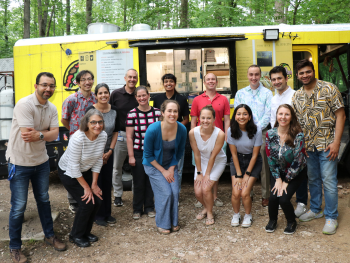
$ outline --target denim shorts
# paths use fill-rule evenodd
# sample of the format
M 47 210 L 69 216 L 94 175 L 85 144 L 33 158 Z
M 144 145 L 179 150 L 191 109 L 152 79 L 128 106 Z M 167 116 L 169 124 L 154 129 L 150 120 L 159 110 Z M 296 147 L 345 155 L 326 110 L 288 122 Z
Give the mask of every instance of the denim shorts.
M 237 153 L 240 167 L 242 174 L 243 175 L 244 175 L 249 165 L 250 161 L 252 157 L 252 154 L 245 154 Z M 262 168 L 262 158 L 260 153 L 259 153 L 255 164 L 251 172 L 251 176 L 258 179 L 260 175 Z M 233 176 L 236 174 L 236 170 L 231 156 L 230 168 L 231 176 Z

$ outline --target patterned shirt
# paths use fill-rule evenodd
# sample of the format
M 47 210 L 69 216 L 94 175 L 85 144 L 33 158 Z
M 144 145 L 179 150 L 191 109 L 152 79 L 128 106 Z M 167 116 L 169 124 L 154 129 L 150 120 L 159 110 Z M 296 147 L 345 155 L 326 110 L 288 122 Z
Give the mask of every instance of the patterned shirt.
M 276 179 L 283 177 L 285 182 L 288 182 L 296 177 L 306 166 L 305 147 L 304 138 L 304 134 L 301 132 L 296 135 L 294 142 L 295 147 L 293 148 L 285 144 L 282 147 L 280 144 L 280 139 L 277 128 L 270 129 L 266 134 L 266 152 L 270 169 L 272 176 Z
M 84 116 L 86 109 L 96 103 L 97 101 L 95 97 L 94 93 L 91 92 L 91 96 L 87 99 L 84 97 L 80 90 L 79 91 L 67 97 L 63 103 L 62 108 L 62 118 L 69 120 L 70 131 L 70 135 L 75 134 L 73 133 L 79 129 L 80 122 L 80 119 Z
M 299 122 L 305 135 L 306 149 L 308 151 L 314 151 L 314 147 L 316 147 L 318 151 L 325 150 L 329 144 L 331 144 L 334 140 L 335 126 L 336 119 L 335 112 L 344 106 L 341 94 L 338 89 L 334 84 L 328 82 L 317 80 L 316 85 L 310 97 L 306 93 L 303 87 L 294 94 L 292 101 L 292 106 L 296 113 Z
M 270 121 L 271 104 L 271 100 L 273 96 L 271 91 L 264 87 L 260 82 L 260 86 L 255 90 L 248 86 L 242 89 L 237 92 L 234 101 L 234 108 L 241 104 L 246 104 L 251 108 L 253 115 L 254 123 L 263 130 L 267 127 Z
M 134 129 L 134 150 L 143 151 L 143 147 L 145 134 L 148 127 L 151 124 L 158 121 L 159 117 L 161 116 L 161 112 L 159 109 L 151 107 L 150 111 L 144 112 L 142 111 L 137 108 L 135 108 L 130 111 L 129 112 L 126 117 L 126 127 L 133 127 Z

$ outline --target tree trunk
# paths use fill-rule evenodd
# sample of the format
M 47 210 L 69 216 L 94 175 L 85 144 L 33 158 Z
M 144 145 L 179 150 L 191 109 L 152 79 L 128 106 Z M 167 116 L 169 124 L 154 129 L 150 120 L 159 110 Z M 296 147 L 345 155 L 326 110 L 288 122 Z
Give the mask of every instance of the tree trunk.
M 92 4 L 93 0 L 86 0 L 86 31 L 87 33 L 87 29 L 88 25 L 92 23 Z
M 66 34 L 69 35 L 70 35 L 70 13 L 71 9 L 70 4 L 70 0 L 66 0 Z
M 24 25 L 23 38 L 30 38 L 30 0 L 24 0 Z
M 302 0 L 301 1 L 297 0 L 295 3 L 294 7 L 293 16 L 293 20 L 292 24 L 295 25 L 296 23 L 296 17 L 298 9 L 299 6 Z
M 55 12 L 55 3 L 53 3 L 53 5 L 50 17 L 49 23 L 48 23 L 46 36 L 48 37 L 50 32 L 51 23 L 53 18 L 53 16 Z
M 284 13 L 284 9 L 285 3 L 284 4 L 283 0 L 276 0 L 275 3 L 275 13 L 274 18 L 275 16 L 275 22 L 279 24 L 281 23 L 285 23 L 286 21 Z
M 188 0 L 181 0 L 181 7 L 180 24 L 180 28 L 188 28 Z
M 128 0 L 124 0 L 124 8 L 123 10 L 124 14 L 123 21 L 124 27 L 124 31 L 126 28 L 126 14 L 127 6 L 127 2 L 126 1 Z
M 4 45 L 6 52 L 9 46 L 8 39 L 9 41 L 8 36 L 8 14 L 9 0 L 5 0 L 4 3 L 4 20 L 3 25 L 4 33 L 5 47 Z
M 41 37 L 45 37 L 48 12 L 48 10 L 49 0 L 45 0 L 44 7 L 41 0 L 37 0 L 38 4 L 38 14 L 39 32 L 39 36 Z

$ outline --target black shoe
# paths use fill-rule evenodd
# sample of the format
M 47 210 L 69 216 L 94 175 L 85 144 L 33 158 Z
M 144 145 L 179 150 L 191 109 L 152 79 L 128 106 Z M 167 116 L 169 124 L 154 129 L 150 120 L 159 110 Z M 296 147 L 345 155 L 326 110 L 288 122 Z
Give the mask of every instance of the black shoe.
M 70 209 L 72 213 L 76 213 L 78 211 L 79 207 L 78 203 L 70 203 L 69 205 L 69 209 Z
M 284 230 L 284 234 L 291 234 L 295 233 L 297 225 L 296 221 L 292 222 L 288 222 L 287 225 L 287 226 Z
M 84 236 L 88 239 L 89 242 L 97 242 L 98 241 L 98 237 L 90 233 L 90 234 Z
M 277 226 L 277 220 L 269 220 L 269 221 L 265 228 L 266 232 L 271 233 L 275 231 Z
M 108 216 L 105 221 L 110 224 L 112 224 L 116 223 L 116 219 L 114 217 L 110 216 Z
M 120 197 L 115 197 L 114 203 L 115 204 L 113 205 L 118 207 L 123 206 L 122 198 Z
M 96 221 L 95 219 L 95 223 L 100 226 L 104 226 L 104 227 L 108 226 L 107 222 L 106 221 L 101 219 L 97 219 Z
M 90 243 L 88 239 L 84 237 L 82 238 L 73 238 L 69 233 L 69 240 L 70 242 L 75 244 L 79 247 L 89 247 L 90 245 Z

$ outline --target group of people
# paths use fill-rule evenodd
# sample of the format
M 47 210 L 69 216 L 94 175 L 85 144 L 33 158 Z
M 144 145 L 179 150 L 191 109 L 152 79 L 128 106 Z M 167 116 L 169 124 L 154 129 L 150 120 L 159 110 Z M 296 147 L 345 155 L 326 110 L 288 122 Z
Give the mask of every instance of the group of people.
M 112 197 L 110 188 L 114 189 L 114 206 L 123 206 L 122 167 L 127 156 L 133 173 L 133 219 L 137 220 L 144 214 L 155 219 L 158 232 L 166 235 L 180 230 L 178 219 L 178 208 L 187 133 L 186 125 L 191 114 L 191 129 L 188 136 L 193 153 L 195 195 L 197 200 L 196 206 L 204 209 L 195 217 L 199 220 L 205 219 L 205 225 L 215 224 L 213 205 L 222 206 L 222 202 L 218 197 L 218 183 L 227 163 L 226 146 L 231 152 L 230 170 L 232 177 L 232 195 L 231 200 L 233 209 L 232 226 L 250 227 L 253 221 L 252 213 L 253 185 L 261 177 L 262 191 L 262 206 L 268 206 L 269 220 L 265 230 L 273 233 L 277 226 L 278 210 L 280 205 L 287 219 L 285 234 L 294 234 L 297 225 L 296 216 L 303 222 L 322 217 L 322 182 L 324 187 L 326 224 L 323 229 L 323 234 L 335 234 L 337 227 L 337 157 L 345 121 L 344 105 L 338 89 L 335 85 L 316 79 L 313 64 L 307 60 L 302 60 L 296 65 L 297 76 L 304 86 L 295 93 L 287 84 L 287 73 L 283 67 L 277 66 L 270 71 L 270 79 L 276 91 L 276 96 L 260 84 L 261 70 L 256 64 L 248 68 L 249 86 L 238 91 L 235 97 L 233 115 L 230 120 L 230 106 L 227 98 L 216 91 L 217 78 L 212 72 L 204 76 L 205 92 L 194 99 L 190 113 L 187 99 L 176 91 L 176 77 L 172 74 L 166 74 L 161 78 L 166 92 L 155 97 L 151 107 L 149 90 L 144 86 L 136 87 L 138 73 L 133 68 L 127 71 L 125 77 L 126 84 L 111 93 L 106 83 L 97 84 L 93 93 L 94 74 L 87 70 L 80 71 L 75 79 L 81 89 L 67 98 L 63 103 L 61 121 L 70 133 L 69 144 L 58 164 L 58 172 L 62 183 L 67 190 L 70 207 L 75 216 L 69 240 L 80 247 L 86 247 L 99 238 L 91 233 L 94 222 L 102 227 L 115 223 L 116 219 L 111 216 Z M 52 73 L 44 72 L 36 76 L 35 93 L 20 100 L 15 107 L 7 153 L 11 192 L 10 233 L 10 249 L 13 262 L 27 262 L 21 250 L 21 230 L 27 198 L 29 180 L 31 180 L 40 218 L 45 234 L 45 241 L 57 250 L 65 250 L 67 246 L 54 235 L 48 191 L 50 167 L 45 149 L 45 141 L 52 141 L 58 137 L 58 115 L 55 106 L 48 101 L 56 89 L 56 81 Z M 295 211 L 290 201 L 296 191 L 298 205 Z M 245 213 L 241 223 L 240 204 L 241 197 Z M 310 209 L 307 212 L 308 182 L 310 191 Z

